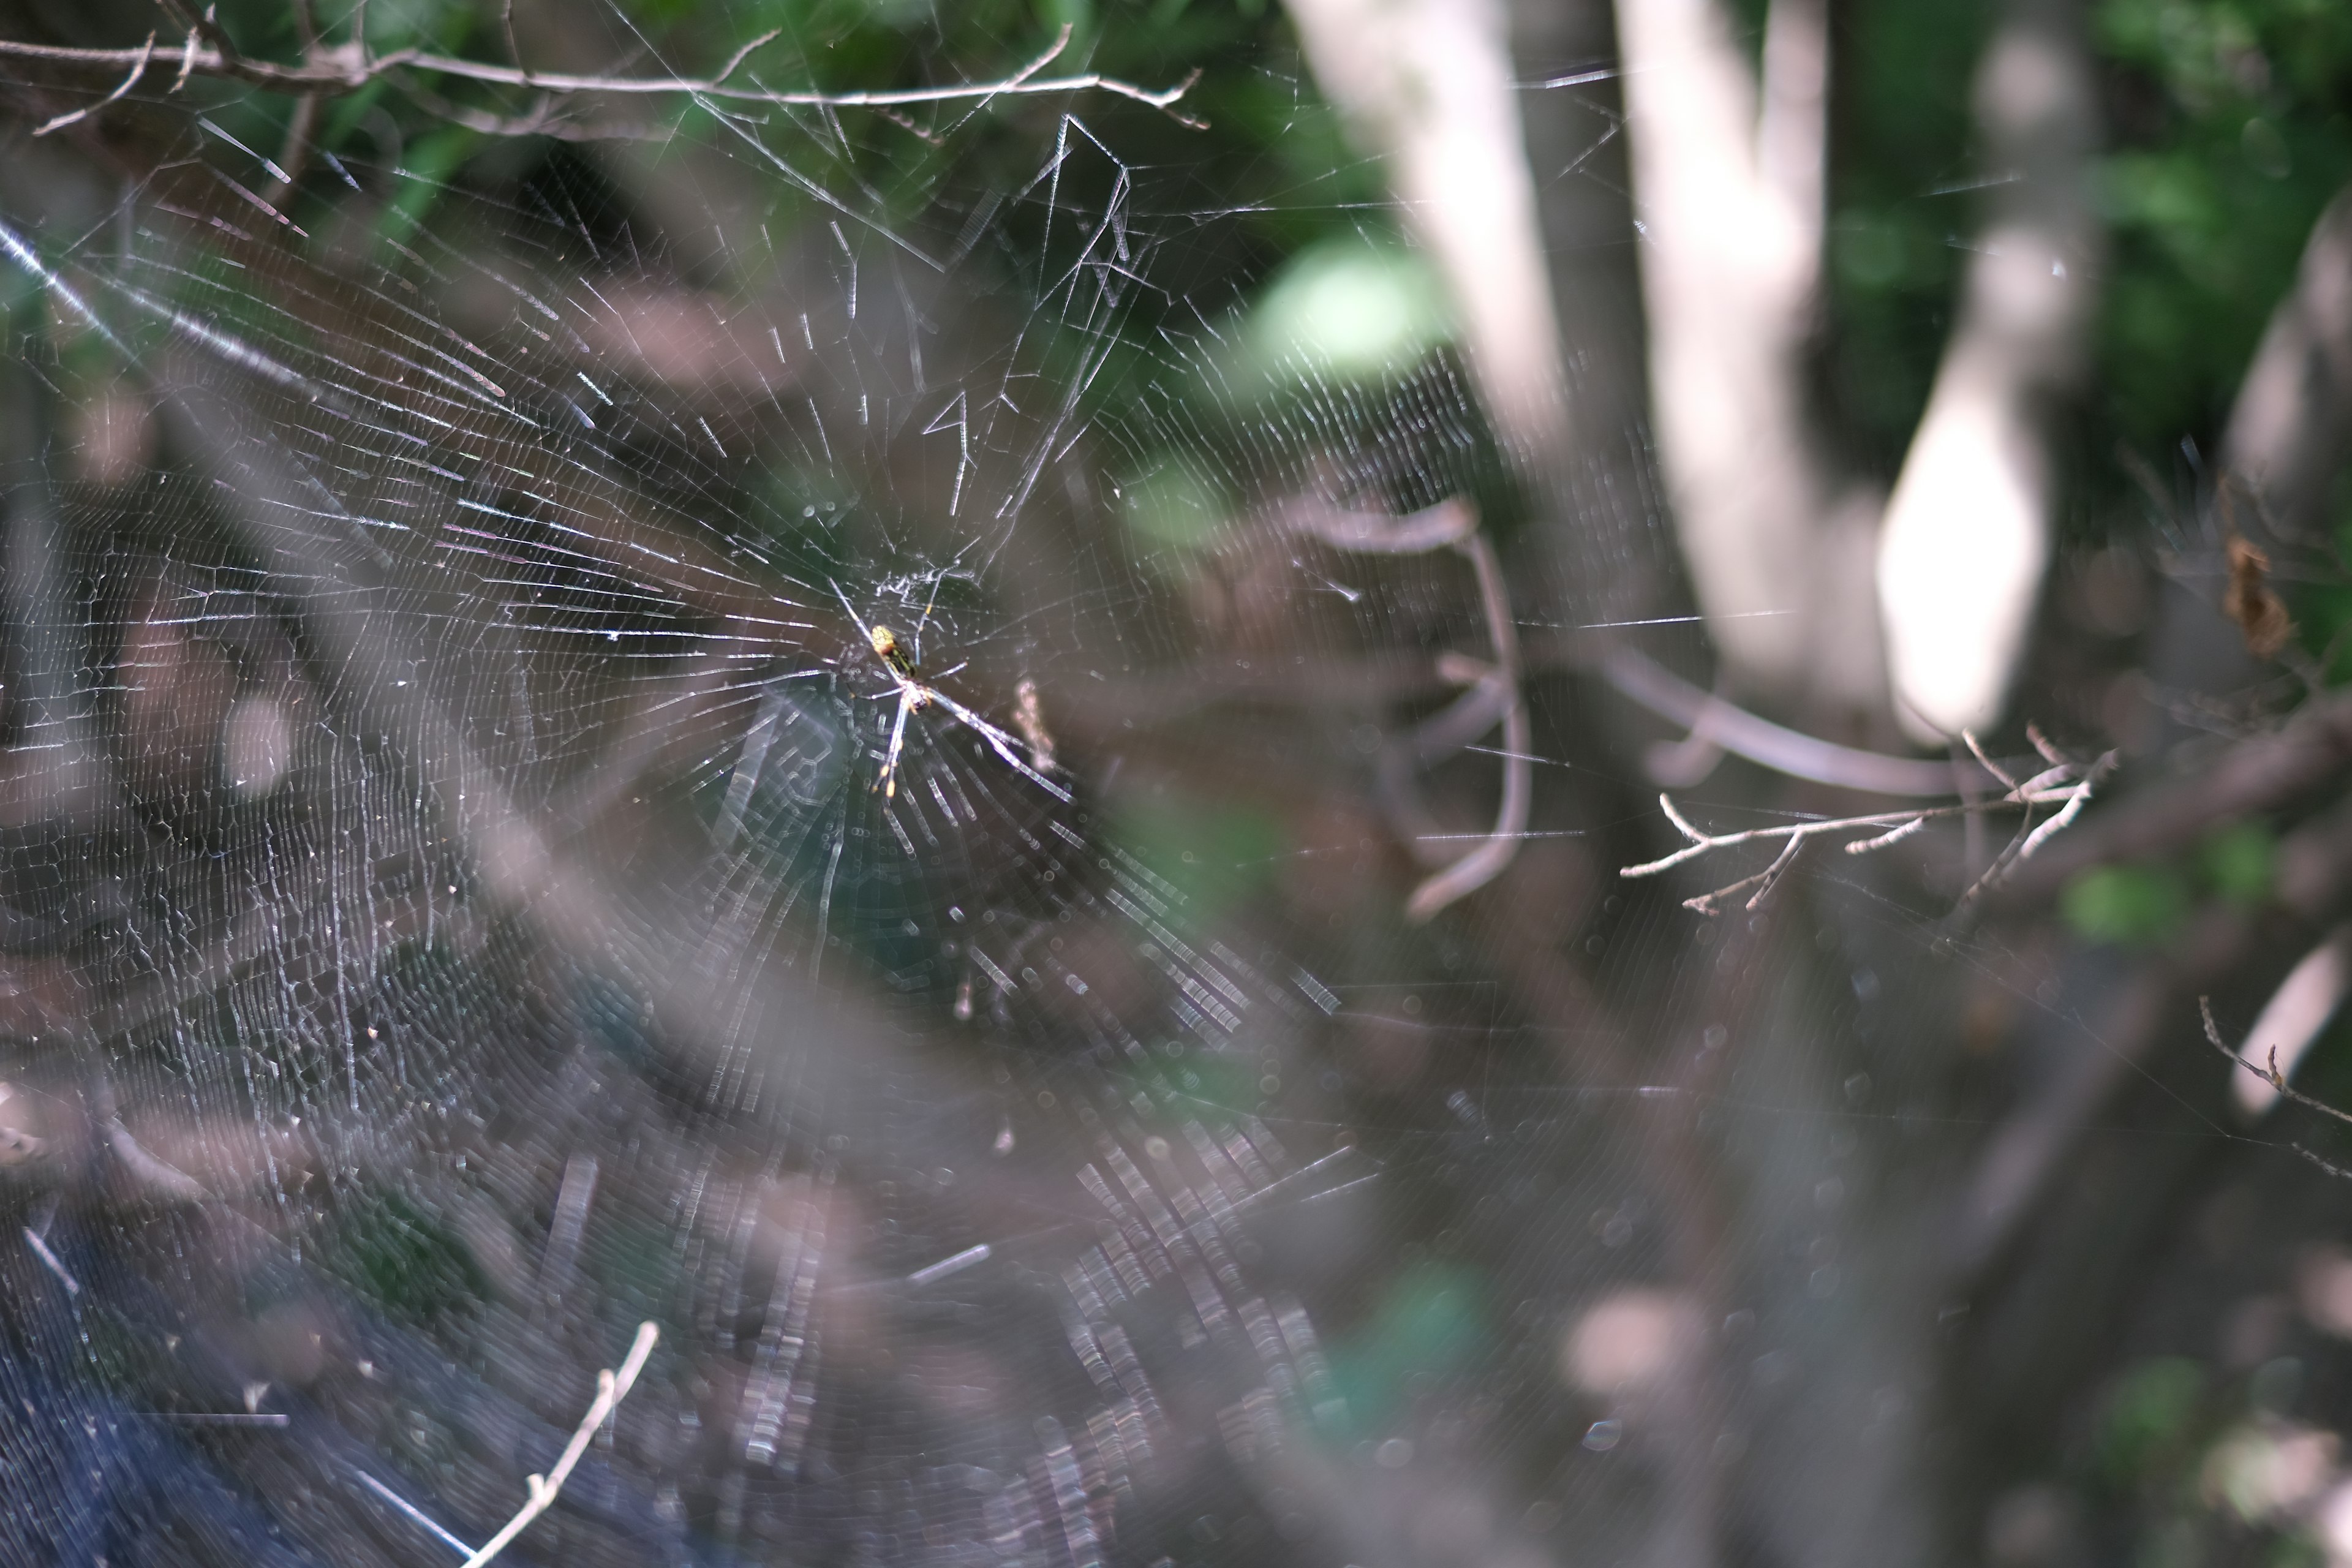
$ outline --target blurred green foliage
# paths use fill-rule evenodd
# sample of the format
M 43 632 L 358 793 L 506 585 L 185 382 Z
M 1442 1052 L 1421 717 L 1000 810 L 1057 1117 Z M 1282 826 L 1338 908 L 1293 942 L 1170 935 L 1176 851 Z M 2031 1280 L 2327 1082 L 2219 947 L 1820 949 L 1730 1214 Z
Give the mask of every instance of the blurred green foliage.
M 2117 435 L 2152 449 L 2217 429 L 2272 307 L 2290 282 L 2312 222 L 2352 170 L 2352 10 L 2335 0 L 2104 0 L 2095 13 L 2095 42 L 2105 60 L 2114 147 L 2102 171 L 2100 193 L 2113 243 L 2101 345 L 2100 414 Z
M 1994 12 L 1984 4 L 1924 6 L 1867 0 L 1840 9 L 1832 44 L 1830 180 L 1821 394 L 1833 433 L 1852 462 L 1891 481 L 1926 400 L 1938 361 L 1974 217 L 1972 193 L 1983 175 L 1969 157 L 1970 75 Z
M 2215 897 L 2240 906 L 2253 906 L 2270 897 L 2275 876 L 2276 841 L 2273 829 L 2259 820 L 2229 823 L 2202 839 L 2184 864 L 2122 864 L 2091 868 L 2070 880 L 2061 894 L 2060 912 L 2075 932 L 2086 940 L 2125 945 L 2145 945 L 2163 942 L 2179 931 L 2200 897 Z
M 2085 940 L 2125 945 L 2149 944 L 2171 935 L 2185 920 L 2190 908 L 2190 895 L 2183 879 L 2168 868 L 2125 865 L 2093 868 L 2071 880 L 2062 893 L 2060 909 L 2067 923 Z
M 1490 1341 L 1486 1283 L 1477 1274 L 1457 1268 L 1423 1263 L 1388 1279 L 1378 1303 L 1359 1326 L 1332 1347 L 1330 1360 L 1335 1386 L 1344 1401 L 1350 1435 L 1361 1436 L 1381 1431 L 1413 1391 L 1417 1379 L 1433 1379 L 1459 1372 L 1478 1355 Z
M 2200 1363 L 2184 1358 L 2164 1356 L 2141 1363 L 2123 1373 L 2108 1397 L 2093 1447 L 2097 1472 L 2111 1485 L 2126 1489 L 2156 1479 L 2151 1472 L 2176 1469 L 2192 1455 L 2206 1399 L 2207 1370 Z
M 2322 679 L 2333 685 L 2352 680 L 2352 519 L 2337 524 L 2333 537 L 2333 570 L 2313 574 L 2315 580 L 2284 584 L 2302 648 L 2318 664 Z M 2352 518 L 2352 484 L 2339 484 L 2335 510 L 2338 518 Z
M 2098 0 L 2090 25 L 2109 143 L 2095 171 L 2097 202 L 2109 228 L 2095 359 L 2076 430 L 2077 515 L 2110 527 L 2127 494 L 2114 453 L 2121 441 L 2167 472 L 2184 437 L 2210 450 L 2270 311 L 2293 278 L 2305 237 L 2326 201 L 2352 174 L 2352 8 L 2336 0 Z M 1999 9 L 1987 2 L 1941 7 L 1860 0 L 1834 13 L 1830 221 L 1820 392 L 1832 428 L 1855 462 L 1885 479 L 1897 468 L 1942 352 L 1966 247 L 1979 221 L 1977 191 L 2001 173 L 1980 165 L 1972 147 L 1969 96 L 1982 42 Z M 1763 4 L 1743 5 L 1751 37 L 1760 37 Z
M 341 1203 L 332 1232 L 317 1246 L 316 1255 L 327 1269 L 397 1320 L 426 1325 L 446 1313 L 466 1310 L 489 1298 L 489 1286 L 465 1242 L 436 1218 L 394 1189 L 374 1188 L 352 1191 Z
M 2204 879 L 2221 898 L 2240 905 L 2257 905 L 2270 895 L 2275 873 L 2275 837 L 2263 822 L 2249 820 L 2231 824 L 2209 837 L 2200 847 L 2199 863 Z
M 1146 806 L 1130 806 L 1112 825 L 1111 838 L 1148 868 L 1181 902 L 1187 922 L 1197 926 L 1213 922 L 1269 882 L 1275 860 L 1288 847 L 1280 823 L 1271 816 L 1245 809 L 1164 797 Z

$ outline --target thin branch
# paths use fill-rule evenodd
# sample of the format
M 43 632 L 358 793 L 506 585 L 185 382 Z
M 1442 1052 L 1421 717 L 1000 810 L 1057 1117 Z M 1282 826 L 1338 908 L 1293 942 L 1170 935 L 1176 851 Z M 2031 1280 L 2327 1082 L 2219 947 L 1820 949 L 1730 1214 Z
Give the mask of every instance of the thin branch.
M 730 58 L 724 67 L 711 79 L 714 84 L 725 83 L 752 54 L 782 35 L 783 28 L 778 27 L 758 36 L 742 45 Z
M 2002 884 L 2019 865 L 2031 858 L 2045 842 L 2074 821 L 2089 801 L 2093 790 L 2116 763 L 2117 754 L 2110 751 L 2085 772 L 2065 763 L 2013 787 L 2011 798 L 2029 803 L 2015 837 L 1990 866 L 1979 877 L 1958 901 L 1963 909 Z M 2060 810 L 2037 828 L 2032 825 L 2031 805 L 2051 799 L 2050 792 L 2073 776 L 2080 781 L 2063 793 Z
M 239 69 L 247 63 L 227 35 L 216 23 L 216 7 L 209 7 L 201 17 L 194 15 L 182 0 L 157 0 L 160 8 L 193 39 L 199 38 L 210 47 L 227 69 Z
M 2279 1095 L 2340 1121 L 2352 1123 L 2352 1114 L 2293 1088 L 2277 1066 L 2275 1047 L 2270 1052 L 2267 1067 L 2259 1066 L 2226 1044 L 2221 1037 L 2212 1014 L 2209 996 L 2200 995 L 2199 1004 L 2206 1037 L 2222 1055 L 2237 1066 L 2263 1080 Z M 2298 1147 L 2298 1152 L 2314 1160 L 2317 1158 Z
M 1653 861 L 1621 868 L 1621 878 L 1652 877 L 1711 853 L 1751 843 L 1784 840 L 1779 855 L 1765 870 L 1684 901 L 1686 907 L 1704 914 L 1718 913 L 1725 900 L 1755 888 L 1745 907 L 1752 911 L 1760 906 L 1808 840 L 1826 835 L 1884 829 L 1843 846 L 1847 854 L 1870 854 L 1907 838 L 1933 819 L 1978 816 L 2000 810 L 2021 809 L 2026 816 L 2018 836 L 1962 899 L 1963 905 L 1989 889 L 2077 817 L 2116 760 L 2112 752 L 2089 765 L 2066 761 L 2021 783 L 2011 779 L 1969 737 L 1969 744 L 1984 766 L 2011 787 L 1999 798 L 1755 828 L 1730 834 L 1709 834 L 1692 824 L 1664 794 L 1659 797 L 1662 812 L 1687 841 L 1684 847 Z M 2037 827 L 2031 825 L 2034 807 L 2056 805 L 2058 812 Z
M 214 40 L 205 23 L 194 23 L 182 64 L 185 75 L 239 80 L 271 90 L 345 96 L 395 70 L 436 74 L 491 85 L 527 88 L 553 94 L 686 95 L 746 104 L 783 107 L 869 108 L 1092 91 L 1102 91 L 1161 110 L 1190 127 L 1203 124 L 1172 109 L 1198 80 L 1197 70 L 1171 88 L 1153 89 L 1098 73 L 1048 78 L 1035 74 L 1063 52 L 1072 33 L 1066 25 L 1046 51 L 1010 76 L 987 82 L 927 88 L 839 92 L 728 86 L 725 79 L 741 62 L 730 60 L 727 72 L 713 78 L 598 76 L 541 72 L 414 50 L 400 50 L 370 59 L 358 42 L 321 49 L 295 65 L 248 58 Z M 116 49 L 62 47 L 0 39 L 0 56 L 99 68 L 141 66 L 150 47 Z M 208 42 L 194 47 L 200 35 Z
M 552 94 L 541 93 L 527 113 L 510 116 L 496 114 L 454 102 L 415 81 L 399 81 L 398 89 L 433 117 L 491 137 L 545 136 L 557 141 L 579 142 L 604 141 L 667 141 L 669 133 L 665 128 L 646 123 L 575 124 L 564 118 L 563 101 Z
M 119 100 L 128 94 L 143 75 L 152 56 L 156 34 L 151 31 L 145 42 L 134 52 L 135 57 L 129 72 L 119 85 L 104 98 L 81 109 L 63 113 L 43 123 L 31 133 L 36 137 L 41 137 L 76 122 Z
M 1495 879 L 1515 856 L 1527 826 L 1532 800 L 1532 726 L 1519 687 L 1519 655 L 1507 596 L 1493 546 L 1484 534 L 1475 532 L 1454 547 L 1471 560 L 1476 575 L 1496 663 L 1484 680 L 1504 703 L 1503 789 L 1495 826 L 1473 851 L 1423 880 L 1408 900 L 1407 918 L 1421 922 Z
M 617 1373 L 606 1369 L 598 1373 L 599 1393 L 552 1470 L 545 1477 L 529 1476 L 530 1499 L 493 1538 L 464 1562 L 460 1568 L 483 1568 L 551 1504 L 586 1449 L 595 1431 L 631 1388 L 659 1337 L 656 1324 L 647 1321 L 640 1325 L 631 1350 Z
M 1874 794 L 1912 797 L 1948 796 L 1955 792 L 1955 763 L 1883 754 L 1842 745 L 1775 724 L 1686 682 L 1647 656 L 1629 647 L 1611 648 L 1603 659 L 1601 671 L 1613 689 L 1645 709 L 1690 731 L 1705 725 L 1707 740 L 1720 749 L 1790 777 Z
M 1989 756 L 1971 730 L 1962 729 L 1961 735 L 1969 749 L 1981 765 L 2012 793 L 2020 787 L 2017 780 Z
M 2192 776 L 2138 792 L 2091 824 L 2056 853 L 2039 862 L 2032 875 L 2020 875 L 2005 891 L 2005 897 L 2021 901 L 2043 899 L 2084 868 L 2167 852 L 2226 821 L 2274 809 L 2304 795 L 2337 783 L 2352 761 L 2352 693 L 2333 692 L 2302 705 L 2276 728 L 2241 740 Z
M 1475 574 L 1492 657 L 1481 664 L 1442 654 L 1439 667 L 1468 674 L 1471 689 L 1443 710 L 1422 722 L 1402 746 L 1392 746 L 1383 773 L 1409 787 L 1411 771 L 1457 753 L 1500 721 L 1504 731 L 1502 795 L 1494 826 L 1473 848 L 1423 879 L 1408 900 L 1407 918 L 1421 922 L 1491 881 L 1514 858 L 1532 803 L 1532 724 L 1520 691 L 1522 664 L 1515 621 L 1498 557 L 1479 527 L 1477 510 L 1466 500 L 1451 499 L 1403 517 L 1349 510 L 1307 499 L 1287 510 L 1287 524 L 1339 550 L 1361 554 L 1417 555 L 1449 548 L 1470 562 Z
M 2295 1152 L 2327 1173 L 2341 1179 L 2352 1180 L 2352 1171 L 2334 1164 L 2300 1143 L 2290 1143 L 2289 1147 Z

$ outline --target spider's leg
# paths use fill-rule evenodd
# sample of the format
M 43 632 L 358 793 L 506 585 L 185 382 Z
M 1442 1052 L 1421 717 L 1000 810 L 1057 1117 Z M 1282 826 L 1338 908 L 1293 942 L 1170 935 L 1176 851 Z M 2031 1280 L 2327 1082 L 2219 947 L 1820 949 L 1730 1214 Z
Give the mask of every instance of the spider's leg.
M 766 756 L 773 740 L 782 704 L 779 687 L 772 681 L 763 692 L 754 720 L 746 730 L 736 765 L 732 770 L 717 831 L 721 847 L 730 847 L 740 829 L 754 794 Z
M 930 595 L 921 616 L 913 631 L 911 638 L 916 667 L 919 669 L 921 665 L 921 634 L 935 605 L 942 577 L 935 577 Z
M 976 712 L 934 689 L 923 688 L 925 694 L 948 709 L 955 717 L 982 736 L 1004 762 L 1031 781 L 1066 803 L 1072 798 L 1068 791 L 1048 778 L 1019 755 L 1014 749 L 1018 742 L 1011 735 L 991 723 Z
M 837 582 L 830 584 L 837 598 L 853 623 L 863 636 L 870 636 L 870 629 L 867 623 L 855 609 Z
M 905 730 L 908 715 L 916 704 L 917 693 L 921 689 L 911 683 L 904 683 L 901 688 L 898 710 L 894 721 L 883 767 L 877 783 L 884 789 L 886 799 L 894 799 L 896 791 L 896 769 L 901 754 Z

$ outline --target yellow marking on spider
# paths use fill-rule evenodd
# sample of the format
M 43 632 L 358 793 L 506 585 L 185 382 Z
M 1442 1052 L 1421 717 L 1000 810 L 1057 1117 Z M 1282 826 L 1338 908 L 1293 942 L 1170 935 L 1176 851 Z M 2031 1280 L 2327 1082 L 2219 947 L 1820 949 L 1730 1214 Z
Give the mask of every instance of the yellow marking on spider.
M 837 584 L 833 584 L 835 595 L 855 624 L 866 632 L 869 647 L 897 687 L 897 708 L 882 767 L 874 785 L 888 799 L 896 799 L 897 769 L 902 755 L 908 716 L 936 702 L 980 737 L 1012 768 L 1066 804 L 1071 794 L 1039 770 L 1054 766 L 1049 740 L 1041 749 L 1033 736 L 1030 741 L 1036 766 L 1024 760 L 1015 752 L 1013 737 L 936 688 L 917 679 L 917 664 L 895 630 L 884 623 L 866 623 Z M 914 635 L 919 648 L 922 626 L 928 624 L 939 588 L 935 581 L 931 604 L 928 604 Z M 940 679 L 952 676 L 966 667 L 960 664 L 943 673 Z
M 888 626 L 877 623 L 868 629 L 869 641 L 875 653 L 893 676 L 903 681 L 914 679 L 914 664 L 900 643 L 895 631 Z

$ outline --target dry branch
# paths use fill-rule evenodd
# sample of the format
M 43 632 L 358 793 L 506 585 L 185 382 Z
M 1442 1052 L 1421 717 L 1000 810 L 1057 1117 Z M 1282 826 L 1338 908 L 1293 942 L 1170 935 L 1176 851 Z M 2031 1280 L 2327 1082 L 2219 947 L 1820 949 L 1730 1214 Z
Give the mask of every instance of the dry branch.
M 2228 1046 L 2221 1037 L 2212 1014 L 2210 997 L 2200 995 L 2199 1005 L 2206 1039 L 2235 1065 L 2265 1082 L 2275 1094 L 2340 1121 L 2352 1123 L 2351 1113 L 2292 1088 L 2278 1065 L 2275 1046 L 2270 1049 L 2266 1065 L 2259 1066 L 2242 1052 Z
M 545 1478 L 535 1474 L 528 1477 L 530 1499 L 499 1532 L 464 1562 L 460 1568 L 484 1568 L 554 1500 L 600 1426 L 628 1393 L 659 1337 L 657 1325 L 648 1321 L 639 1325 L 631 1351 L 617 1373 L 608 1369 L 598 1373 L 599 1393 L 551 1472 Z
M 1020 70 L 992 81 L 929 88 L 832 92 L 728 84 L 748 51 L 768 39 L 753 40 L 718 76 L 703 79 L 673 76 L 636 77 L 549 73 L 410 49 L 371 57 L 358 43 L 319 47 L 298 64 L 258 60 L 239 54 L 222 38 L 206 41 L 200 25 L 164 63 L 175 61 L 180 82 L 192 76 L 238 81 L 277 92 L 346 96 L 394 73 L 436 75 L 488 85 L 520 88 L 548 95 L 687 96 L 743 105 L 776 107 L 874 108 L 1097 91 L 1120 96 L 1168 112 L 1183 124 L 1201 125 L 1172 107 L 1193 87 L 1197 71 L 1171 88 L 1153 89 L 1098 73 L 1048 78 L 1036 75 L 1066 48 L 1072 30 L 1065 26 L 1051 47 Z M 84 48 L 0 39 L 0 57 L 130 72 L 107 102 L 128 93 L 158 59 L 152 41 L 134 48 Z
M 2177 849 L 2222 823 L 2271 811 L 2340 779 L 2352 762 L 2352 694 L 2336 693 L 2307 702 L 2278 728 L 2238 742 L 2210 766 L 2189 777 L 2140 794 L 2104 813 L 2093 826 L 2070 839 L 2063 852 L 2046 858 L 2006 889 L 2009 900 L 2025 901 L 2047 898 L 2073 874 L 2089 866 L 2147 857 Z
M 1621 878 L 1652 877 L 1711 853 L 1752 843 L 1782 840 L 1779 855 L 1764 870 L 1685 900 L 1685 906 L 1706 915 L 1721 912 L 1722 901 L 1754 889 L 1744 908 L 1758 910 L 1810 838 L 1878 829 L 1843 847 L 1847 854 L 1869 854 L 1903 840 L 1934 819 L 1979 816 L 2014 808 L 2025 813 L 2017 836 L 1961 898 L 1964 905 L 2001 882 L 2015 866 L 2032 858 L 2053 835 L 2073 824 L 2116 759 L 2112 752 L 2089 765 L 2063 757 L 2036 733 L 2033 740 L 2051 765 L 2028 779 L 2015 779 L 1984 752 L 1971 734 L 1966 737 L 1979 763 L 2006 786 L 2006 793 L 1993 799 L 1781 825 L 1721 835 L 1706 833 L 1687 821 L 1666 795 L 1658 797 L 1664 813 L 1688 842 L 1683 848 L 1650 862 L 1621 868 Z M 2035 806 L 2054 805 L 2057 811 L 2037 825 L 2032 819 Z

